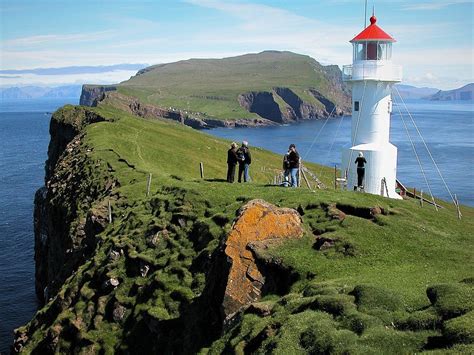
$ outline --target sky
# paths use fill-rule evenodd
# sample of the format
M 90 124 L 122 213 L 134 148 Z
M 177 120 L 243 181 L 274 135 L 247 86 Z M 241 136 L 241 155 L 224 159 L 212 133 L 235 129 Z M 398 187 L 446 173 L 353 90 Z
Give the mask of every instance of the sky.
M 50 85 L 93 83 L 101 84 L 116 83 L 129 78 L 142 66 L 194 58 L 219 58 L 270 50 L 286 50 L 309 55 L 323 64 L 349 65 L 352 60 L 352 49 L 349 41 L 364 28 L 364 0 L 252 0 L 246 1 L 228 0 L 156 0 L 152 1 L 128 0 L 54 0 L 0 0 L 0 86 Z M 473 81 L 473 0 L 368 0 L 369 17 L 374 5 L 377 24 L 397 40 L 393 50 L 393 61 L 403 66 L 404 84 L 450 89 L 456 88 Z M 77 66 L 103 67 L 93 70 L 77 70 Z M 67 68 L 62 70 L 37 70 L 40 68 Z

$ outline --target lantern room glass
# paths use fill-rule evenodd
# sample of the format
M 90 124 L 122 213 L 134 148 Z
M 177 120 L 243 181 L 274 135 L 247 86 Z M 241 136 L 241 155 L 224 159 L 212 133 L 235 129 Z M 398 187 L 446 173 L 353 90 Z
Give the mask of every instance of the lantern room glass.
M 392 42 L 374 41 L 364 41 L 362 42 L 357 42 L 353 43 L 353 57 L 354 61 L 369 60 L 391 60 L 392 52 Z

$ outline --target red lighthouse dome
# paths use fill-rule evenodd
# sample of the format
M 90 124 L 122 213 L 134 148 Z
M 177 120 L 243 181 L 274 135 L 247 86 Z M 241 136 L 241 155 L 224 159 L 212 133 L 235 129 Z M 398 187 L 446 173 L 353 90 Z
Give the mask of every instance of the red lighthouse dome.
M 351 43 L 355 42 L 368 41 L 377 41 L 392 42 L 397 41 L 389 35 L 384 31 L 376 24 L 377 20 L 374 14 L 370 19 L 371 24 L 356 36 L 350 41 Z

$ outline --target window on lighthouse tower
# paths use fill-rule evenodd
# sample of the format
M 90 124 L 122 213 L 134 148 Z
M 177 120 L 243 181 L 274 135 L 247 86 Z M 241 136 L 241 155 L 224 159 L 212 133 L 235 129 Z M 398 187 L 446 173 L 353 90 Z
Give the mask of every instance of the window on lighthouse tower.
M 361 60 L 391 60 L 391 51 L 392 45 L 390 42 L 372 41 L 366 41 L 354 43 L 354 58 L 356 61 Z

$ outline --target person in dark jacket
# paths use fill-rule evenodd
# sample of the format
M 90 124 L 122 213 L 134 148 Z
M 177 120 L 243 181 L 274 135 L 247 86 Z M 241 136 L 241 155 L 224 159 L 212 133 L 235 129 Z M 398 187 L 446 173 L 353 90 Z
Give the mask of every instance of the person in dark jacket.
M 367 162 L 362 152 L 359 152 L 358 156 L 355 161 L 355 164 L 357 164 L 357 174 L 358 180 L 357 187 L 359 188 L 363 188 L 363 182 L 365 174 L 365 165 Z
M 228 149 L 227 162 L 228 167 L 227 172 L 227 182 L 232 183 L 234 182 L 235 173 L 235 169 L 238 161 L 237 154 L 237 144 L 233 141 L 229 150 Z
M 291 144 L 289 147 L 288 162 L 289 160 L 289 167 L 291 178 L 291 186 L 293 187 L 297 187 L 298 185 L 298 178 L 297 174 L 299 169 L 300 163 L 300 157 L 298 152 L 297 152 L 295 144 Z
M 244 176 L 244 182 L 248 182 L 250 181 L 249 170 L 249 166 L 251 163 L 251 155 L 248 147 L 248 143 L 247 141 L 243 141 L 241 146 L 237 151 L 237 156 L 239 165 L 238 182 L 242 182 L 242 173 Z

